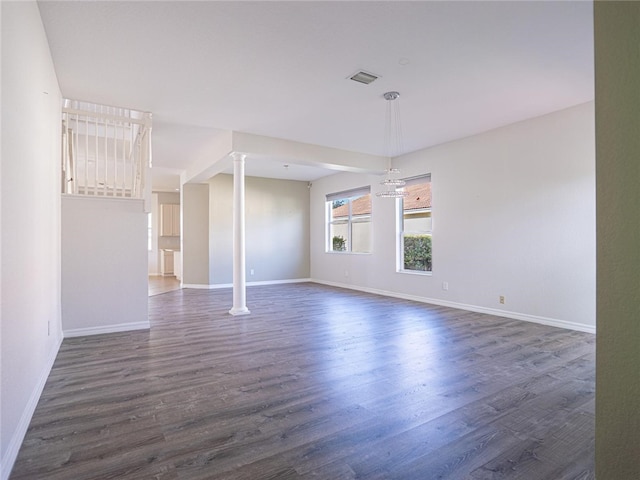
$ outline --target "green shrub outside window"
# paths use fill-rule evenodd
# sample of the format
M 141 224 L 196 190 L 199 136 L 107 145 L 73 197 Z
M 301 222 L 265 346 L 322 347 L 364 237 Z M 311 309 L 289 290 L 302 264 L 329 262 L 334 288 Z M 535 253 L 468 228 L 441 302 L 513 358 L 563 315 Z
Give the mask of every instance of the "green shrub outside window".
M 418 235 L 408 234 L 404 236 L 404 253 L 403 258 L 404 262 L 403 266 L 405 270 L 424 271 L 432 271 L 432 242 L 431 235 Z
M 335 251 L 345 251 L 346 249 L 346 240 L 344 237 L 340 236 L 333 236 L 332 241 L 332 250 Z

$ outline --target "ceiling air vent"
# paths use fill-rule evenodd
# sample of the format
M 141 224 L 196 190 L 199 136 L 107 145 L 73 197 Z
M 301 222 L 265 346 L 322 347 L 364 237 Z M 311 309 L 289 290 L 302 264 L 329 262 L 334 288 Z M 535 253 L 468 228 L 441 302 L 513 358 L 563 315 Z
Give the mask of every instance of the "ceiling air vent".
M 373 74 L 362 71 L 359 71 L 348 78 L 350 79 L 357 82 L 365 84 L 369 84 L 376 80 L 379 77 Z

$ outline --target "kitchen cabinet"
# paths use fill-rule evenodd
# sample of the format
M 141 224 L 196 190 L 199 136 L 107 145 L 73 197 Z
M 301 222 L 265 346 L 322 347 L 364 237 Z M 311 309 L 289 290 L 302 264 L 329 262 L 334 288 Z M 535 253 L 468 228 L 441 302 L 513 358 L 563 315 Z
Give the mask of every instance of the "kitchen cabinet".
M 161 274 L 165 276 L 174 275 L 174 251 L 169 249 L 162 249 L 160 257 L 161 257 Z
M 182 280 L 182 255 L 180 250 L 175 250 L 173 259 L 174 273 L 176 277 L 177 280 Z
M 180 236 L 180 205 L 172 204 L 161 204 L 160 207 L 161 212 L 160 219 L 160 236 Z

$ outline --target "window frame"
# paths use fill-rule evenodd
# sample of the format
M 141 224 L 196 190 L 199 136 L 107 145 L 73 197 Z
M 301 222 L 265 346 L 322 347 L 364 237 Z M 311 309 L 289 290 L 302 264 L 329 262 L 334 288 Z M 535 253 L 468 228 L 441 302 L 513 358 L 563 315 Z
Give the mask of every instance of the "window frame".
M 370 185 L 368 186 L 345 191 L 332 193 L 326 195 L 325 206 L 326 221 L 325 222 L 325 253 L 338 254 L 351 254 L 362 255 L 371 254 L 372 250 L 372 240 L 371 229 L 369 233 L 370 242 L 368 251 L 353 251 L 353 231 L 354 225 L 368 223 L 370 229 L 372 225 L 372 212 L 373 209 Z M 333 241 L 332 234 L 334 225 L 346 225 L 347 229 L 344 250 L 335 250 L 333 247 Z M 353 211 L 353 201 L 367 195 L 370 197 L 371 210 L 368 215 L 360 215 L 354 216 Z M 346 201 L 348 212 L 346 218 L 340 218 L 338 221 L 332 218 L 333 201 Z
M 414 235 L 418 233 L 426 235 L 433 239 L 433 206 L 431 201 L 430 206 L 421 210 L 429 213 L 431 229 L 420 232 L 405 232 L 405 214 L 404 207 L 405 197 L 399 197 L 396 201 L 396 272 L 405 274 L 430 276 L 433 272 L 433 253 L 431 253 L 431 270 L 415 270 L 405 268 L 405 237 L 408 235 Z M 402 188 L 423 183 L 429 183 L 431 190 L 432 182 L 432 175 L 429 173 L 403 179 L 406 183 Z

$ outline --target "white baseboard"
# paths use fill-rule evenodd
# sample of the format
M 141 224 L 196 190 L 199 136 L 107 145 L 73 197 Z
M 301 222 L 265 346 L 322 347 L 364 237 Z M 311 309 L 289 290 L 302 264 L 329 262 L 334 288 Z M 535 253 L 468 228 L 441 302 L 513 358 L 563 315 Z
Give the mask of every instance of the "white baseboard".
M 137 330 L 146 330 L 150 329 L 150 323 L 148 319 L 147 321 L 101 326 L 64 330 L 64 337 L 69 338 L 83 336 L 130 331 Z
M 204 284 L 188 284 L 182 283 L 180 288 L 187 289 L 212 289 L 223 288 L 227 288 L 227 287 L 226 283 L 225 285 L 219 284 L 221 285 L 212 284 L 214 285 Z
M 6 452 L 0 463 L 0 479 L 4 480 L 8 479 L 16 459 L 43 390 L 52 368 L 61 345 L 63 338 L 61 335 L 49 354 L 47 361 L 29 398 L 25 406 L 16 430 L 9 440 Z
M 273 285 L 282 284 L 298 283 L 311 282 L 311 278 L 304 278 L 302 279 L 289 279 L 281 280 L 263 281 L 247 282 L 247 286 Z
M 296 279 L 274 280 L 265 281 L 247 282 L 246 286 L 274 285 L 279 284 L 298 283 L 309 282 L 313 281 L 309 278 L 305 278 L 301 279 Z M 232 288 L 234 284 L 230 283 L 225 284 L 182 284 L 182 288 L 189 289 L 217 289 Z
M 431 298 L 405 294 L 389 291 L 375 289 L 321 280 L 312 279 L 311 282 L 332 286 L 385 296 L 410 300 L 414 301 L 481 313 L 546 325 L 566 329 L 595 334 L 597 329 L 594 326 L 563 320 L 537 316 L 526 314 L 472 305 Z

